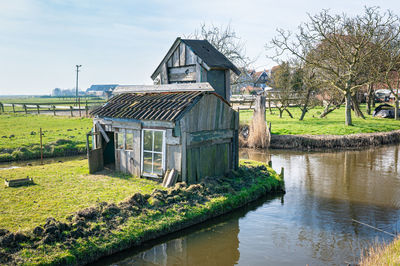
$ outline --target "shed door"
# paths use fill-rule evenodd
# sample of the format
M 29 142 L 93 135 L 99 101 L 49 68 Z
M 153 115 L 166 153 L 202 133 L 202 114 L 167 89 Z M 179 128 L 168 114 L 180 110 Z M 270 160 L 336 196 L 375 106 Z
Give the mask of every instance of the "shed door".
M 115 135 L 116 151 L 116 166 L 119 171 L 126 173 L 134 174 L 134 159 L 133 137 L 133 132 L 129 130 L 120 129 Z M 140 152 L 139 150 L 135 152 Z

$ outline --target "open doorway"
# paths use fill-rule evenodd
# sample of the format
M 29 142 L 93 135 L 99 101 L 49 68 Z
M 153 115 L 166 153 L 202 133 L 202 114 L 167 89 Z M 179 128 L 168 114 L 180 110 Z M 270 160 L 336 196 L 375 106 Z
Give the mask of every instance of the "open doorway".
M 106 131 L 106 133 L 109 139 L 109 140 L 108 144 L 102 137 L 103 156 L 104 164 L 104 168 L 115 170 L 115 147 L 114 136 L 114 132 L 110 132 Z

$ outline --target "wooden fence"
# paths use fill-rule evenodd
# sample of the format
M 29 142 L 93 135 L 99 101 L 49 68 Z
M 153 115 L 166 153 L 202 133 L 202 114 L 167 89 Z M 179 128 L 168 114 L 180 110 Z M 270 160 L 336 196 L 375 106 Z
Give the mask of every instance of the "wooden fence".
M 83 115 L 88 116 L 90 106 L 93 106 L 97 104 L 104 104 L 101 102 L 91 102 L 87 101 L 81 105 L 80 100 L 76 106 L 70 103 L 72 102 L 48 103 L 37 104 L 35 103 L 4 103 L 0 102 L 0 112 L 6 112 L 5 107 L 10 107 L 13 109 L 8 112 L 18 113 L 22 113 L 21 112 L 26 114 L 31 113 L 35 113 L 39 114 L 44 113 L 50 113 L 56 116 L 58 112 L 62 112 L 70 114 L 70 116 L 74 116 L 74 111 L 75 113 L 79 112 L 79 116 Z M 64 104 L 70 104 L 72 105 L 62 105 Z

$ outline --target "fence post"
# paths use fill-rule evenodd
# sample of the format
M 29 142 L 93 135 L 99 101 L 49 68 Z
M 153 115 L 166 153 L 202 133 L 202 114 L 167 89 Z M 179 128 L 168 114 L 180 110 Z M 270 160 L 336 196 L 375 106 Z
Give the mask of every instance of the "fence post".
M 52 109 L 53 107 L 53 113 L 55 117 L 56 115 L 55 104 L 54 106 L 53 104 Z
M 87 102 L 85 106 L 86 117 L 88 117 L 88 107 Z
M 73 106 L 70 106 L 71 117 L 73 117 Z
M 40 107 L 41 106 L 37 105 L 37 113 L 40 114 Z
M 27 108 L 26 104 L 23 105 L 25 112 L 26 115 L 27 113 Z
M 14 104 L 12 104 L 13 111 L 15 114 L 15 109 Z
M 0 106 L 3 113 L 4 111 L 4 107 L 2 103 L 0 101 Z

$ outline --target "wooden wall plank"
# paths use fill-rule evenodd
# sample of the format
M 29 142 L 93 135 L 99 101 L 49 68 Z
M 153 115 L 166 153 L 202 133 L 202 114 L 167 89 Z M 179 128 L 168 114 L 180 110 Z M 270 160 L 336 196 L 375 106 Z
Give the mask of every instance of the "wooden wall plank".
M 134 150 L 132 158 L 133 158 L 133 175 L 140 177 L 141 175 L 141 130 L 134 130 L 133 133 L 133 148 Z
M 180 55 L 179 58 L 179 65 L 182 66 L 186 65 L 186 45 L 182 42 L 181 41 L 179 48 Z
M 179 45 L 176 50 L 174 52 L 172 56 L 172 66 L 175 67 L 179 67 Z
M 186 65 L 188 65 L 195 64 L 196 62 L 196 56 L 190 48 L 186 46 L 185 55 L 185 59 Z
M 162 84 L 168 84 L 168 75 L 167 66 L 165 62 L 162 66 L 160 75 L 161 83 Z
M 182 81 L 188 82 L 192 81 L 195 82 L 196 80 L 196 73 L 192 72 L 194 73 L 187 73 L 189 74 L 184 73 L 178 74 L 169 74 L 169 81 L 172 82 L 184 82 Z

